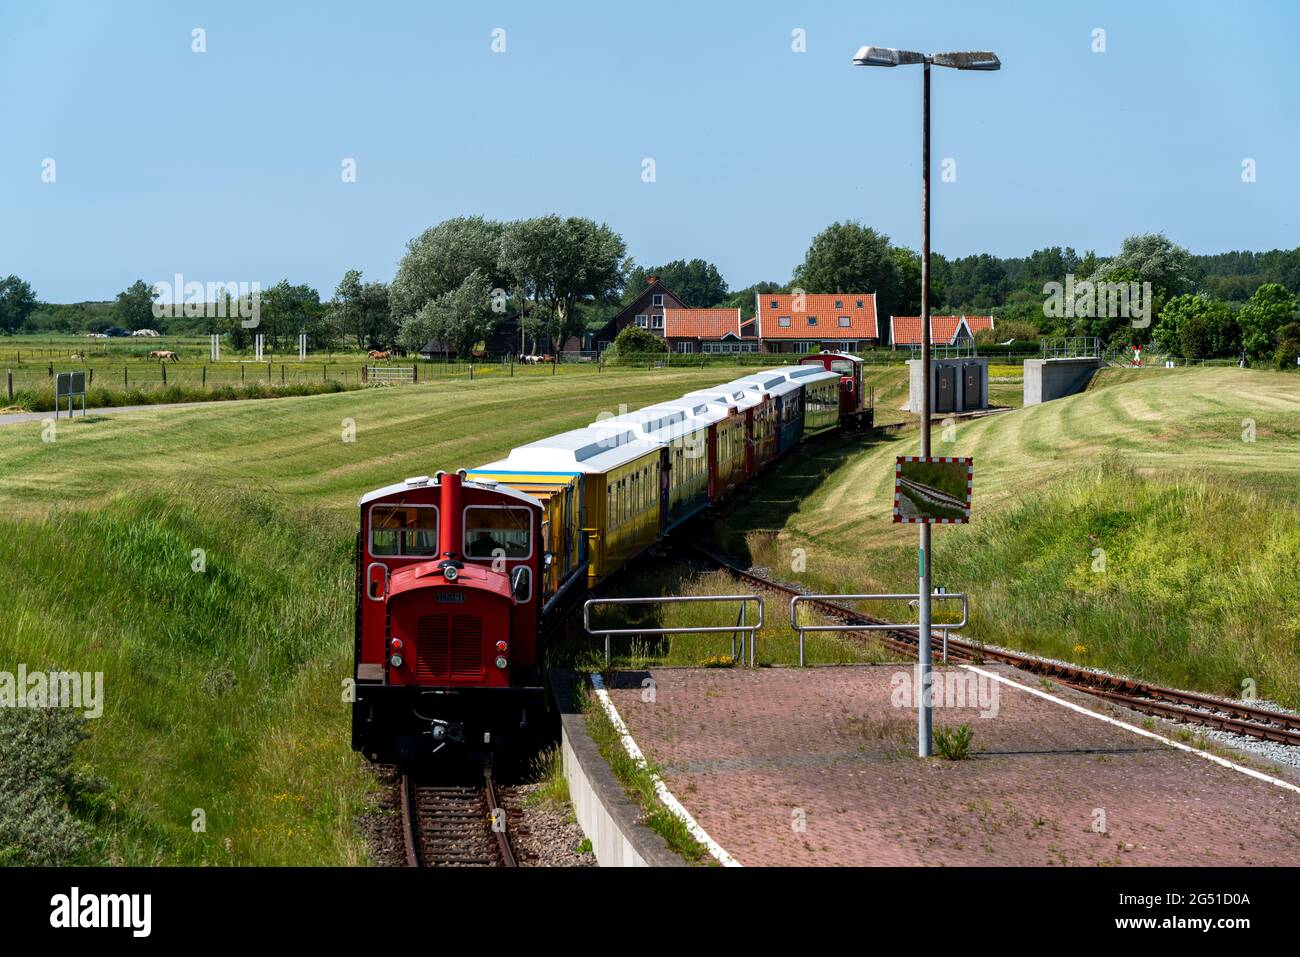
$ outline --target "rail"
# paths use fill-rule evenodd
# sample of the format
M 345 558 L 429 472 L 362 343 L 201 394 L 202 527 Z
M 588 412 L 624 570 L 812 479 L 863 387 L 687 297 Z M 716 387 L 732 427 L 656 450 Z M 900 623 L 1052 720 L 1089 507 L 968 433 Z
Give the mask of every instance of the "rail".
M 920 630 L 917 623 L 899 623 L 881 622 L 850 624 L 811 625 L 801 624 L 798 620 L 798 605 L 805 602 L 854 601 L 918 601 L 920 596 L 916 593 L 897 593 L 893 594 L 803 594 L 792 596 L 790 603 L 790 622 L 792 629 L 798 633 L 799 647 L 799 663 L 801 667 L 806 665 L 805 632 L 886 631 L 904 629 Z M 960 600 L 962 607 L 961 620 L 957 622 L 932 624 L 932 629 L 942 631 L 943 650 L 942 657 L 947 660 L 948 630 L 964 628 L 968 623 L 969 613 L 969 602 L 967 594 L 936 591 L 931 594 L 931 600 Z
M 583 607 L 583 624 L 585 632 L 594 637 L 604 636 L 606 666 L 611 662 L 611 636 L 636 636 L 670 634 L 711 634 L 732 633 L 732 660 L 737 661 L 736 634 L 741 636 L 739 661 L 745 657 L 745 640 L 748 636 L 750 667 L 755 665 L 756 634 L 764 625 L 764 603 L 761 596 L 755 594 L 737 595 L 673 596 L 622 598 L 596 598 L 587 600 Z M 739 621 L 735 625 L 719 626 L 688 626 L 668 628 L 635 627 L 631 628 L 593 628 L 591 621 L 592 608 L 603 606 L 699 603 L 703 602 L 740 603 Z M 749 602 L 756 602 L 758 611 L 757 621 L 751 625 L 748 621 Z

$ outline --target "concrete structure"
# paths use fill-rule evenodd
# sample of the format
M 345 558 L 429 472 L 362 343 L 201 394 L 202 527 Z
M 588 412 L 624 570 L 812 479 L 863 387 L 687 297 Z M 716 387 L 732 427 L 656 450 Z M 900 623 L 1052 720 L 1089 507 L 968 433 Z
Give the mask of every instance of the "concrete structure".
M 1035 405 L 1084 391 L 1101 365 L 1101 360 L 1096 358 L 1053 358 L 1049 359 L 1032 359 L 1024 361 L 1023 389 L 1025 406 Z
M 931 358 L 930 402 L 932 413 L 964 412 L 988 408 L 988 359 L 983 357 L 961 357 L 957 358 Z M 909 392 L 908 411 L 920 414 L 922 402 L 922 376 L 920 359 L 907 361 L 909 372 Z
M 662 837 L 641 823 L 642 811 L 615 776 L 587 731 L 586 720 L 577 705 L 574 683 L 577 676 L 563 669 L 552 669 L 550 676 L 562 723 L 561 747 L 564 772 L 576 818 L 585 835 L 591 840 L 593 853 L 601 867 L 670 867 L 687 866 L 687 862 L 670 849 Z

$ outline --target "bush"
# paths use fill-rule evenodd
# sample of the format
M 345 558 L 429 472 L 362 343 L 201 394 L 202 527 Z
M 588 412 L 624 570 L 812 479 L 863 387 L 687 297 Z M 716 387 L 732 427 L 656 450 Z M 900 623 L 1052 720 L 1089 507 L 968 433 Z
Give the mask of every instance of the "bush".
M 634 325 L 630 325 L 622 330 L 617 336 L 612 346 L 618 355 L 633 355 L 663 353 L 667 353 L 667 347 L 664 340 L 645 329 Z
M 90 839 L 90 828 L 72 814 L 69 806 L 80 803 L 86 793 L 99 787 L 98 783 L 78 773 L 72 766 L 75 748 L 87 736 L 81 712 L 60 708 L 39 709 L 0 708 L 0 831 L 0 866 L 58 866 L 82 862 Z

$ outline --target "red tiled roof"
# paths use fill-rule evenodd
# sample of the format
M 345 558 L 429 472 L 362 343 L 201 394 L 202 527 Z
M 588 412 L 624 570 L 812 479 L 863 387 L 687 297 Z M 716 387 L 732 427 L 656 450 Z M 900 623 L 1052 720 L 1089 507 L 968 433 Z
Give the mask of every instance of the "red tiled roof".
M 873 339 L 879 337 L 875 293 L 832 293 L 795 295 L 761 294 L 757 296 L 759 329 L 762 339 Z M 779 323 L 782 316 L 790 319 L 789 326 Z M 841 317 L 847 317 L 848 325 L 841 325 Z
M 738 337 L 740 333 L 740 309 L 692 308 L 666 308 L 664 312 L 665 320 L 665 338 L 674 338 L 720 339 L 728 333 Z
M 972 336 L 979 331 L 994 328 L 993 316 L 942 316 L 932 314 L 930 318 L 931 324 L 931 344 L 941 344 L 948 345 L 954 343 L 960 325 L 963 319 Z M 892 316 L 891 321 L 891 339 L 894 345 L 919 345 L 921 341 L 920 316 Z

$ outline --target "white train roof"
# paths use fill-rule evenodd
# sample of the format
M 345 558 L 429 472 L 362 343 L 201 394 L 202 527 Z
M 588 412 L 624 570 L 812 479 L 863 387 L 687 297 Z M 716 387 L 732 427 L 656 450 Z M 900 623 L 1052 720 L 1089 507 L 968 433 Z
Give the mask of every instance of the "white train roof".
M 826 369 L 820 365 L 807 364 L 766 370 L 762 375 L 779 375 L 790 381 L 796 381 L 802 384 L 806 384 L 841 379 L 840 374 Z
M 659 444 L 639 439 L 632 430 L 580 428 L 542 439 L 513 449 L 506 459 L 477 467 L 474 472 L 574 473 L 602 473 L 659 449 Z
M 696 390 L 682 397 L 682 401 L 691 401 L 702 400 L 717 406 L 733 407 L 743 411 L 759 404 L 762 400 L 760 395 L 743 387 L 723 385 L 707 389 Z
M 801 383 L 790 381 L 785 375 L 760 372 L 754 375 L 735 380 L 731 383 L 727 383 L 728 387 L 737 386 L 766 395 L 781 396 L 794 392 L 801 387 Z
M 680 409 L 686 413 L 688 421 L 694 421 L 700 428 L 727 418 L 730 413 L 726 407 L 727 403 L 714 402 L 695 394 L 690 394 L 679 399 L 664 402 L 659 407 L 669 409 Z

